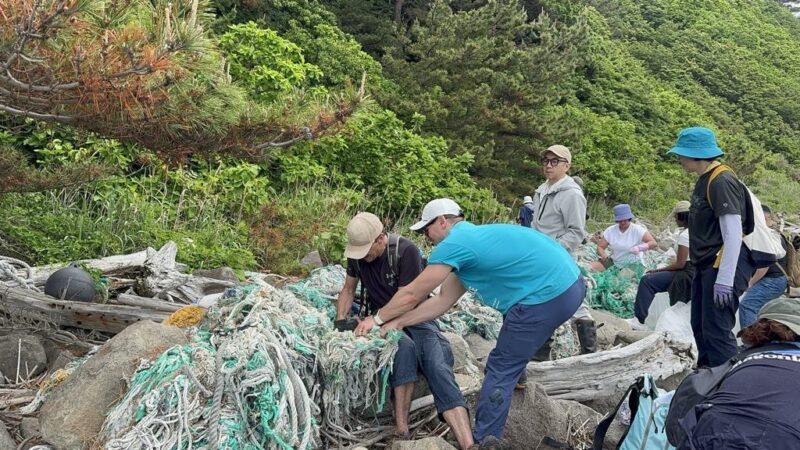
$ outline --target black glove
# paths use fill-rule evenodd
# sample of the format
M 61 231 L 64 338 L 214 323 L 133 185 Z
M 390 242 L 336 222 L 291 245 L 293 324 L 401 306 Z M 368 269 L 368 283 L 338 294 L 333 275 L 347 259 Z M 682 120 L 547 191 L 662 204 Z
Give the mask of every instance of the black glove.
M 334 320 L 334 329 L 341 332 L 348 331 L 354 331 L 358 324 L 358 322 L 356 319 L 343 319 L 339 320 Z

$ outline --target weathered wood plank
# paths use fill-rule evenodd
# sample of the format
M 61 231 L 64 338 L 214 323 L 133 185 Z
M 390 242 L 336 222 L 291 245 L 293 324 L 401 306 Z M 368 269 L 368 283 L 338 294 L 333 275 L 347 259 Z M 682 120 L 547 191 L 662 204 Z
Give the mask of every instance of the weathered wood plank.
M 134 306 L 172 313 L 187 305 L 173 303 L 161 300 L 133 295 L 124 293 L 119 295 L 111 301 L 121 305 Z
M 645 338 L 626 346 L 590 354 L 575 356 L 554 361 L 529 363 L 527 367 L 528 378 L 542 385 L 549 396 L 553 398 L 580 401 L 588 401 L 603 397 L 617 397 L 639 376 L 644 373 L 650 373 L 656 381 L 662 380 L 691 368 L 695 360 L 691 342 L 672 340 L 667 333 L 654 333 Z
M 98 270 L 105 274 L 122 273 L 134 268 L 141 267 L 144 263 L 147 257 L 147 250 L 125 255 L 116 255 L 98 259 L 86 260 L 79 261 L 90 267 Z M 61 268 L 66 267 L 68 263 L 59 263 L 43 266 L 32 267 L 32 276 L 37 286 L 43 286 L 50 275 Z M 28 275 L 23 271 L 18 271 L 19 275 L 24 277 Z
M 171 313 L 133 306 L 86 303 L 55 299 L 46 295 L 25 289 L 8 287 L 0 283 L 0 312 L 33 320 L 43 320 L 63 326 L 69 326 L 112 333 L 118 333 L 131 324 L 143 320 L 150 320 L 156 322 L 162 322 Z

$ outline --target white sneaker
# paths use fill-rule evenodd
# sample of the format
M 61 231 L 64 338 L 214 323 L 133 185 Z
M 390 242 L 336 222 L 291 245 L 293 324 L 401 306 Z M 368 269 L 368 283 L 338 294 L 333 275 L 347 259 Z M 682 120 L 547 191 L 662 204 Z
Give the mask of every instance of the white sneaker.
M 639 331 L 648 330 L 647 326 L 638 321 L 638 319 L 634 317 L 634 318 L 625 319 L 625 320 L 629 325 L 631 329 L 635 331 Z

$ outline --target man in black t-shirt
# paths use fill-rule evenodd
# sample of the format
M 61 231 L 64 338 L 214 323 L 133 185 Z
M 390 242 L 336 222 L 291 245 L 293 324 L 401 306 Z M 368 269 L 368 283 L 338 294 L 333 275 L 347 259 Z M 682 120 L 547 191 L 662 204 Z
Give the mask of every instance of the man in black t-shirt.
M 409 413 L 414 385 L 420 370 L 425 377 L 433 395 L 438 412 L 450 426 L 462 449 L 467 449 L 474 444 L 465 401 L 455 380 L 452 349 L 434 321 L 428 321 L 404 329 L 394 361 L 389 381 L 394 393 L 395 439 L 409 439 Z M 366 289 L 370 310 L 376 312 L 389 301 L 399 288 L 408 284 L 420 274 L 423 268 L 420 250 L 413 242 L 399 236 L 386 234 L 379 218 L 371 213 L 361 212 L 349 222 L 347 229 L 348 243 L 345 253 L 347 259 L 347 274 L 344 286 L 338 296 L 336 328 L 341 331 L 350 313 L 359 280 Z
M 723 363 L 736 354 L 737 349 L 736 340 L 731 331 L 735 325 L 739 298 L 746 289 L 753 271 L 753 264 L 749 251 L 742 241 L 745 224 L 752 224 L 752 208 L 746 188 L 730 170 L 724 170 L 717 159 L 725 153 L 717 145 L 714 133 L 707 128 L 691 127 L 680 131 L 676 144 L 668 153 L 678 155 L 681 166 L 688 172 L 698 173 L 699 177 L 693 191 L 689 216 L 690 244 L 690 258 L 696 269 L 692 284 L 691 323 L 698 350 L 698 366 L 716 366 Z

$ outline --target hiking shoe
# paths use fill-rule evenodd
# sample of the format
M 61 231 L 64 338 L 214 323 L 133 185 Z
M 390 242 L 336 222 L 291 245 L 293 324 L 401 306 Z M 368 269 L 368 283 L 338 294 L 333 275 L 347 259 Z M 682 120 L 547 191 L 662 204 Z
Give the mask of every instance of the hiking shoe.
M 648 330 L 647 326 L 646 325 L 641 323 L 638 319 L 634 317 L 634 318 L 625 319 L 625 320 L 633 331 L 643 331 Z
M 517 382 L 515 386 L 515 390 L 524 390 L 526 386 L 527 380 L 527 375 L 526 371 L 523 371 Z

